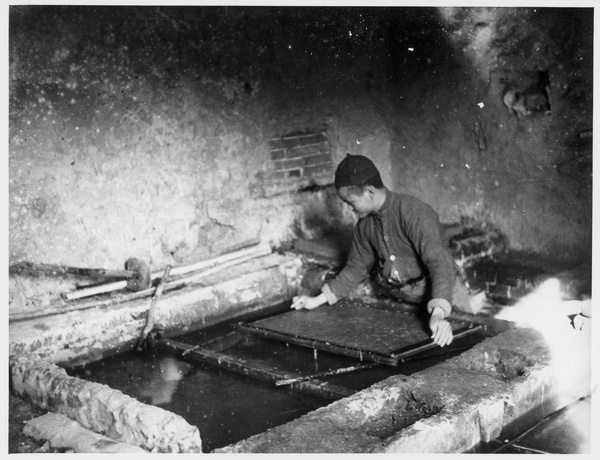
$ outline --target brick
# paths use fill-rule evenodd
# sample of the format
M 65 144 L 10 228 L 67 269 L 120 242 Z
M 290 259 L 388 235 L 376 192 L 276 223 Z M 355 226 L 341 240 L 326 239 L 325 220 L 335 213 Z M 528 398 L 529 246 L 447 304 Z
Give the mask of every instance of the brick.
M 275 161 L 277 160 L 281 160 L 285 158 L 285 150 L 283 149 L 274 149 L 276 150 L 271 150 L 271 159 Z
M 326 164 L 330 166 L 331 164 L 331 158 L 330 154 L 316 154 L 318 155 L 313 155 L 304 159 L 304 166 L 312 166 Z
M 310 156 L 325 153 L 329 154 L 328 144 L 324 143 L 319 143 L 321 144 L 299 146 L 286 150 L 286 158 L 294 158 Z
M 298 158 L 290 160 L 279 160 L 274 162 L 275 169 L 278 171 L 284 171 L 292 169 L 311 167 L 320 165 L 324 165 L 329 168 L 331 165 L 331 159 L 329 155 L 323 154 L 318 155 L 312 155 L 302 158 Z
M 301 169 L 297 169 L 295 170 L 291 170 L 286 172 L 287 179 L 288 178 L 299 178 L 303 176 L 302 171 Z
M 276 170 L 283 171 L 293 169 L 297 169 L 302 168 L 305 164 L 305 158 L 299 158 L 297 159 L 280 161 L 274 162 Z
M 277 171 L 270 174 L 269 174 L 268 178 L 272 180 L 283 180 L 287 178 L 287 176 L 285 172 L 283 171 Z
M 270 148 L 273 150 L 276 149 L 293 148 L 299 146 L 315 144 L 321 143 L 326 141 L 326 137 L 320 133 L 311 133 L 309 134 L 303 134 L 295 136 L 289 136 L 278 138 L 274 138 L 269 141 Z
M 326 173 L 330 174 L 332 170 L 331 165 L 331 163 L 327 164 L 319 165 L 304 168 L 304 174 L 305 176 L 309 176 Z

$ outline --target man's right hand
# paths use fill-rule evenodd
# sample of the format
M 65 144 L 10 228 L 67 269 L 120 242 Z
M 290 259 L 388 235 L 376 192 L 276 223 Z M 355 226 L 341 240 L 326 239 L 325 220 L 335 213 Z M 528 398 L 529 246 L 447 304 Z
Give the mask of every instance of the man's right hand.
M 294 297 L 293 302 L 291 308 L 294 309 L 299 310 L 303 309 L 310 310 L 314 309 L 322 305 L 327 302 L 327 300 L 324 294 L 320 294 L 320 295 L 313 297 L 303 295 Z
M 450 345 L 453 339 L 452 329 L 450 323 L 444 319 L 444 313 L 442 309 L 438 307 L 433 309 L 429 323 L 429 326 L 432 332 L 432 336 L 431 337 L 435 343 L 442 347 L 446 345 Z

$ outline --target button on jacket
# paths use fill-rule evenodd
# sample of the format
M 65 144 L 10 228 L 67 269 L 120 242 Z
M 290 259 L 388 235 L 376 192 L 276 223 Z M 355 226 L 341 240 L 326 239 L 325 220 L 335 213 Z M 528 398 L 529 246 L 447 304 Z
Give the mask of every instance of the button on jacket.
M 367 278 L 375 265 L 385 278 L 402 283 L 409 283 L 425 276 L 430 277 L 432 298 L 443 298 L 452 304 L 452 295 L 455 278 L 454 265 L 440 226 L 438 215 L 431 206 L 412 196 L 392 192 L 386 188 L 386 198 L 380 210 L 376 213 L 372 213 L 359 220 L 356 226 L 351 248 L 346 265 L 336 278 L 323 287 L 323 292 L 331 304 L 351 293 L 359 284 Z

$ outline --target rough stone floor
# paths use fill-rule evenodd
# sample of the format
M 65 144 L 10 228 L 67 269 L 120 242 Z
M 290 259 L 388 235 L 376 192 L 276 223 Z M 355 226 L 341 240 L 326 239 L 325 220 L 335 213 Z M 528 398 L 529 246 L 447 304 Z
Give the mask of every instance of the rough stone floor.
M 523 427 L 524 431 L 515 438 L 514 434 L 510 439 L 503 439 L 502 434 L 499 440 L 491 442 L 484 448 L 482 453 L 514 454 L 530 454 L 534 453 L 559 454 L 591 454 L 591 432 L 590 423 L 592 407 L 591 398 L 587 397 L 576 402 L 552 414 L 530 427 Z
M 23 424 L 48 412 L 35 406 L 10 393 L 9 394 L 9 443 L 8 441 L 9 454 L 18 453 L 57 453 L 64 452 L 64 450 L 52 449 L 48 442 L 39 442 L 23 433 Z

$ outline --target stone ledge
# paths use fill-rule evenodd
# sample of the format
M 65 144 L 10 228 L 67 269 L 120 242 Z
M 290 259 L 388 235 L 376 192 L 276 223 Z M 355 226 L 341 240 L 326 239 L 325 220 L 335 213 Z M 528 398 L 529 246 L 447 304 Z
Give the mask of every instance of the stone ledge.
M 77 422 L 83 427 L 96 433 L 105 435 L 115 441 L 141 447 L 149 452 L 202 452 L 199 430 L 185 421 L 182 417 L 160 408 L 144 404 L 108 386 L 68 376 L 65 370 L 53 364 L 27 356 L 18 356 L 10 360 L 11 376 L 11 388 L 14 393 L 44 409 L 59 413 Z
M 498 436 L 504 426 L 529 412 L 533 407 L 542 404 L 548 413 L 589 392 L 590 388 L 584 379 L 590 368 L 584 359 L 570 369 L 571 373 L 583 379 L 583 384 L 576 387 L 565 388 L 556 378 L 560 371 L 559 363 L 550 358 L 550 349 L 541 334 L 531 329 L 511 329 L 486 340 L 464 353 L 443 363 L 410 376 L 393 376 L 352 396 L 310 413 L 296 420 L 213 452 L 226 453 L 297 452 L 463 453 L 481 442 L 488 442 Z M 410 405 L 420 411 L 410 414 L 407 410 Z M 405 418 L 409 423 L 404 426 L 397 421 Z M 584 340 L 579 346 L 587 346 Z
M 23 431 L 27 435 L 35 439 L 48 441 L 53 449 L 68 449 L 76 453 L 147 453 L 144 449 L 124 443 L 117 442 L 111 439 L 92 432 L 84 428 L 76 422 L 61 414 L 55 413 L 50 413 L 26 422 Z

